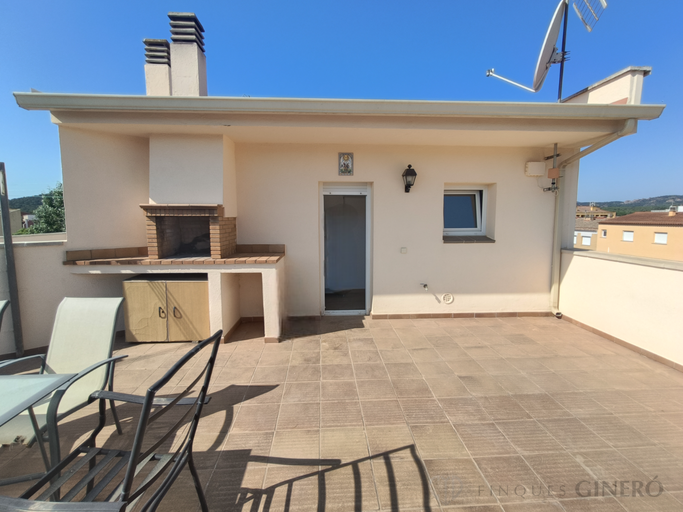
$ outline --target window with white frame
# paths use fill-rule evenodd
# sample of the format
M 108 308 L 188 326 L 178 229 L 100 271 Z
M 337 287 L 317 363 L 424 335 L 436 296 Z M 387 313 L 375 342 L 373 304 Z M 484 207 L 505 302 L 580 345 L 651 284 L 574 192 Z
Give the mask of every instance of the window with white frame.
M 574 242 L 573 242 L 575 246 L 577 243 L 577 237 L 578 236 L 574 235 Z
M 601 236 L 602 238 L 606 238 L 607 234 L 607 230 L 606 229 L 602 229 L 604 230 L 601 230 Z
M 444 205 L 443 209 L 444 231 L 444 236 L 481 236 L 485 235 L 486 188 L 472 188 L 470 189 L 446 189 L 444 192 Z
M 590 246 L 591 244 L 591 236 L 582 236 L 582 246 Z
M 633 242 L 634 240 L 634 232 L 632 231 L 623 231 L 622 236 L 622 241 Z
M 664 233 L 658 232 L 660 233 L 655 233 L 654 240 L 654 244 L 659 244 L 666 245 L 668 241 L 668 233 Z

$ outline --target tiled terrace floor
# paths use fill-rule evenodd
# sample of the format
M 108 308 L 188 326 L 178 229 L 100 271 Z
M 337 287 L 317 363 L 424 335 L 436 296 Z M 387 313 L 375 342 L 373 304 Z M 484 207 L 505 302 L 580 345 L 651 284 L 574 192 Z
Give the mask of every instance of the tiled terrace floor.
M 565 322 L 550 318 L 375 320 L 339 317 L 289 323 L 287 340 L 279 344 L 263 344 L 258 324 L 247 324 L 236 334 L 237 341 L 221 346 L 213 381 L 211 402 L 205 409 L 195 450 L 211 510 L 466 510 L 470 512 L 565 511 L 683 511 L 683 374 Z M 116 390 L 141 393 L 190 346 L 186 344 L 118 344 L 117 353 L 130 354 L 116 369 Z M 41 468 L 38 449 L 5 448 L 0 451 L 0 477 Z M 189 512 L 198 508 L 189 474 L 182 476 L 160 510 Z M 75 442 L 84 418 L 66 420 L 61 431 L 67 445 Z M 127 437 L 134 433 L 132 413 L 121 407 Z M 109 426 L 100 439 L 122 442 Z M 18 493 L 18 488 L 0 488 L 0 494 Z

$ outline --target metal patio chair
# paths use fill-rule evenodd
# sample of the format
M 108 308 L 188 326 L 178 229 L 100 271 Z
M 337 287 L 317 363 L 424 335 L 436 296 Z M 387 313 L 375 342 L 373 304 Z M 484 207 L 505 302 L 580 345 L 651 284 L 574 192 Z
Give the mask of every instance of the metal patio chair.
M 30 511 L 78 511 L 101 512 L 132 510 L 140 504 L 140 512 L 154 512 L 185 466 L 189 467 L 202 510 L 208 512 L 208 507 L 193 459 L 193 442 L 207 393 L 222 333 L 220 330 L 186 353 L 164 376 L 150 387 L 144 397 L 101 390 L 91 396 L 100 401 L 99 423 L 88 439 L 18 498 L 0 497 L 0 510 L 9 512 Z M 105 424 L 106 399 L 141 405 L 140 417 L 130 451 L 96 447 L 96 437 Z M 201 351 L 209 346 L 213 347 L 206 363 L 198 363 L 191 368 L 192 381 L 178 393 L 174 378 L 183 367 L 192 365 L 194 359 Z M 151 494 L 145 502 L 144 497 L 149 490 Z M 199 372 L 195 371 L 200 364 L 204 365 Z M 163 389 L 165 397 L 158 396 Z
M 36 359 L 41 363 L 39 373 L 67 374 L 77 374 L 77 376 L 40 403 L 33 406 L 38 426 L 42 435 L 38 439 L 30 417 L 26 411 L 0 427 L 0 445 L 19 443 L 31 446 L 38 440 L 47 470 L 61 459 L 57 426 L 60 420 L 94 401 L 90 395 L 97 390 L 102 390 L 107 386 L 113 390 L 114 361 L 127 356 L 112 357 L 116 323 L 123 298 L 66 298 L 62 299 L 57 311 L 47 355 L 30 356 L 4 362 L 0 365 L 5 373 L 13 365 Z M 123 433 L 112 400 L 111 407 L 118 434 Z M 43 447 L 44 440 L 50 440 L 50 461 Z

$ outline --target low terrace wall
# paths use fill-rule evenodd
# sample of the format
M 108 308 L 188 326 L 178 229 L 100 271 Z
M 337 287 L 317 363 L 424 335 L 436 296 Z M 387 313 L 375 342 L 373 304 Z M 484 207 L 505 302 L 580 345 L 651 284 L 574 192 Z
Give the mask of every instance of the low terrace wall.
M 615 342 L 624 342 L 655 359 L 667 361 L 679 369 L 683 369 L 683 263 L 660 260 L 614 255 L 590 251 L 563 250 L 562 255 L 562 267 L 560 297 L 560 310 L 566 317 L 614 338 Z

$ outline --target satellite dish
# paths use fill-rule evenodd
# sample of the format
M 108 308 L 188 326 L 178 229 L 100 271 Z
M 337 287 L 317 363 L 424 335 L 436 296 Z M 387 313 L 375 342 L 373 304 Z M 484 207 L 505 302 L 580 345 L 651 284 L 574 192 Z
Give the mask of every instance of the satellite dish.
M 540 91 L 552 64 L 561 63 L 558 97 L 558 101 L 561 101 L 564 64 L 568 59 L 569 52 L 565 51 L 567 26 L 568 0 L 560 0 L 549 25 L 538 59 L 533 79 L 532 87 L 528 87 L 496 74 L 494 69 L 487 70 L 486 76 L 492 76 L 499 79 L 534 93 Z M 590 33 L 607 5 L 606 0 L 573 0 L 574 9 L 586 28 Z M 563 32 L 561 51 L 556 47 L 561 28 Z
M 560 31 L 563 17 L 565 13 L 566 4 L 566 0 L 560 0 L 549 26 L 541 49 L 537 63 L 532 86 L 534 92 L 540 91 L 542 87 L 550 67 L 553 64 L 562 62 L 563 56 L 558 50 L 556 46 Z

